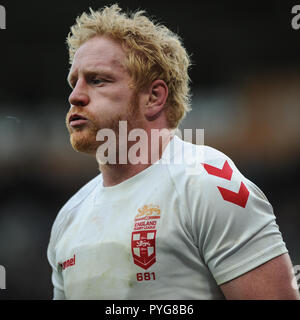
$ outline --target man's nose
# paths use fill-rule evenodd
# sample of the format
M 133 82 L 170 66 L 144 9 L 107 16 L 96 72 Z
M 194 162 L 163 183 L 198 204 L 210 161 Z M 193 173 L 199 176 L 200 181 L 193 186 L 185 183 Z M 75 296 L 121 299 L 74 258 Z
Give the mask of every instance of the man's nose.
M 72 92 L 69 97 L 69 103 L 74 106 L 79 106 L 83 107 L 89 104 L 90 100 L 85 88 L 84 89 L 84 84 L 83 84 L 79 81 L 78 81 Z

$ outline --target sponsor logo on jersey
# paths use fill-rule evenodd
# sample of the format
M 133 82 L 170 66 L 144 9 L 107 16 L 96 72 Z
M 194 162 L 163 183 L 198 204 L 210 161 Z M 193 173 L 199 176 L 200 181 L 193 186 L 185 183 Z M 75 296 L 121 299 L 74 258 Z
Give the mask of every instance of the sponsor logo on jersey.
M 74 256 L 71 258 L 67 260 L 62 263 L 59 263 L 59 264 L 62 268 L 64 270 L 69 267 L 75 265 L 75 253 Z
M 243 182 L 241 182 L 239 187 L 239 191 L 237 192 L 218 186 L 217 187 L 222 196 L 224 200 L 232 203 L 242 207 L 243 209 L 246 206 L 249 196 L 250 193 L 246 186 Z M 232 180 L 233 170 L 230 166 L 228 162 L 226 160 L 222 168 L 220 168 L 204 163 L 202 163 L 206 171 L 209 175 L 212 175 L 222 179 L 225 179 L 230 181 Z
M 138 266 L 146 270 L 153 265 L 156 261 L 156 231 L 157 221 L 160 217 L 161 211 L 159 207 L 151 204 L 149 205 L 144 205 L 142 208 L 138 209 L 138 213 L 134 220 L 134 228 L 132 233 L 131 242 L 131 246 L 134 263 Z

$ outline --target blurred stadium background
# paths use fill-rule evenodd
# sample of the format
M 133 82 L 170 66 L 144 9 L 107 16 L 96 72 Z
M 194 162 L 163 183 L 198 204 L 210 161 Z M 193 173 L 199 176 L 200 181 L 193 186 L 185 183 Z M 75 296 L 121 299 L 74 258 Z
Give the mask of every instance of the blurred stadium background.
M 291 24 L 291 8 L 298 2 L 280 1 L 243 2 L 239 1 L 183 1 L 178 2 L 156 1 L 127 1 L 119 0 L 120 7 L 132 10 L 143 9 L 181 36 L 193 60 L 191 72 L 193 99 L 193 110 L 186 118 L 180 128 L 205 128 L 205 143 L 222 151 L 232 158 L 242 173 L 262 189 L 272 204 L 282 233 L 294 265 L 300 265 L 299 235 L 300 225 L 299 169 L 300 151 L 300 30 L 293 30 Z M 67 99 L 70 91 L 66 81 L 69 66 L 65 38 L 76 17 L 90 6 L 94 9 L 110 4 L 115 1 L 20 1 L 0 1 L 6 9 L 7 19 L 7 30 L 0 30 L 0 212 L 0 264 L 7 268 L 6 290 L 0 290 L 0 299 L 52 299 L 51 271 L 46 256 L 46 252 L 52 224 L 61 206 L 84 184 L 98 173 L 96 162 L 88 156 L 74 152 L 71 148 L 64 122 L 65 115 L 69 107 Z

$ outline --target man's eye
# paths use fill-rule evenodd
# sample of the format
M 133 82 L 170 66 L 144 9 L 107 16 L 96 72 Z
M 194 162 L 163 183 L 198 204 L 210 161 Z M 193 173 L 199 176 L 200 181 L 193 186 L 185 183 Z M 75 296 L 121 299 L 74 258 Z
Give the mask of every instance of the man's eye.
M 98 85 L 104 82 L 104 80 L 103 79 L 95 78 L 96 79 L 91 79 L 91 81 L 90 82 L 94 85 Z

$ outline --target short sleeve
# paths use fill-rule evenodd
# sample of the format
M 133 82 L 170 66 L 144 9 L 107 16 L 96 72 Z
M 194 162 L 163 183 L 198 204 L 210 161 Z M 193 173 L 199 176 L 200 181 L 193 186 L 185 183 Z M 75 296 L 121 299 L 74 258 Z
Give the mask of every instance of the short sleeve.
M 200 254 L 216 281 L 218 285 L 222 284 L 235 278 L 282 254 L 288 252 L 284 243 L 276 221 L 272 206 L 259 188 L 240 173 L 231 161 L 223 158 L 212 162 L 202 170 L 201 178 L 192 177 L 188 188 L 199 188 L 190 196 L 193 235 Z M 226 172 L 224 164 L 228 170 Z

